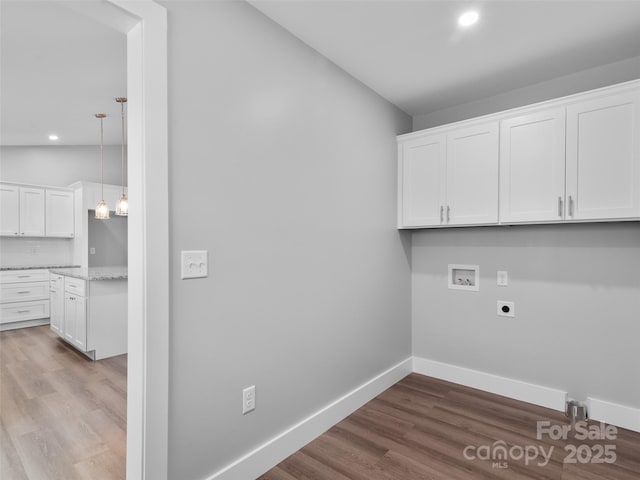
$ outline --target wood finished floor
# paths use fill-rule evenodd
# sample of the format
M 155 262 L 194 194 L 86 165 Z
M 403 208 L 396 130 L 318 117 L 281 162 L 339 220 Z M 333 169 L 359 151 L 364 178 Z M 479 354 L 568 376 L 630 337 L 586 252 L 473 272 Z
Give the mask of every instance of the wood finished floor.
M 523 479 L 568 480 L 640 480 L 640 434 L 619 428 L 616 440 L 596 440 L 586 441 L 574 438 L 574 432 L 568 433 L 568 441 L 554 440 L 545 434 L 537 439 L 537 421 L 548 421 L 555 426 L 570 425 L 562 413 L 416 374 L 411 374 L 259 478 L 259 480 L 412 480 Z M 494 467 L 492 460 L 466 459 L 463 453 L 466 447 L 492 446 L 501 440 L 517 458 L 520 451 L 517 447 L 528 448 L 533 457 L 533 447 L 548 452 L 553 447 L 547 466 L 537 466 L 537 459 L 529 462 L 507 458 L 505 468 Z M 580 449 L 584 461 L 592 451 L 592 458 L 598 455 L 601 446 L 615 445 L 616 463 L 566 463 L 565 458 L 571 451 L 570 444 Z M 469 458 L 474 450 L 468 449 Z
M 116 480 L 125 478 L 126 424 L 126 386 L 127 356 L 123 355 L 95 362 L 91 361 L 57 338 L 47 326 L 36 327 L 0 332 L 0 480 Z

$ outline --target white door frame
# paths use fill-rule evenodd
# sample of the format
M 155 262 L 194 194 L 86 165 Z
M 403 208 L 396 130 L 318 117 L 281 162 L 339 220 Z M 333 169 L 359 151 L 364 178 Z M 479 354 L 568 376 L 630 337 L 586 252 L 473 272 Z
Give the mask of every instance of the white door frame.
M 130 204 L 128 239 L 128 369 L 127 392 L 127 448 L 126 479 L 131 480 L 166 480 L 168 475 L 167 461 L 168 447 L 169 299 L 168 157 L 167 70 L 167 17 L 165 8 L 151 0 L 107 0 L 135 19 L 127 34 L 128 157 L 129 200 Z

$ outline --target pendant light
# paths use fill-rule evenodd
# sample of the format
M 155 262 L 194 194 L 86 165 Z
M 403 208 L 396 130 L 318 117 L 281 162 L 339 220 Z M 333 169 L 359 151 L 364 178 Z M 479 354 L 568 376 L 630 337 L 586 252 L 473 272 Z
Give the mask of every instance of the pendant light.
M 95 219 L 109 219 L 109 208 L 107 204 L 104 200 L 104 194 L 103 163 L 103 120 L 107 115 L 103 113 L 99 113 L 94 116 L 100 120 L 100 158 L 101 180 L 101 200 L 96 207 L 95 212 Z
M 127 101 L 127 98 L 119 97 L 114 100 L 121 104 L 121 130 L 122 146 L 121 150 L 122 186 L 122 195 L 116 207 L 115 215 L 124 216 L 128 216 L 128 199 L 125 190 L 125 116 L 124 105 Z

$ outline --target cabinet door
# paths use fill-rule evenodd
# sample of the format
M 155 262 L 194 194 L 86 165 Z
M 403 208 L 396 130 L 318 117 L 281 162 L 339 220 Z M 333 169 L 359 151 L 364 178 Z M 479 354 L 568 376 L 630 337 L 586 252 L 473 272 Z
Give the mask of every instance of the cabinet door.
M 86 351 L 87 335 L 86 301 L 86 297 L 74 297 L 74 302 L 76 310 L 75 315 L 75 319 L 76 323 L 75 328 L 75 333 L 74 344 L 80 351 Z
M 5 236 L 12 236 L 19 235 L 19 187 L 10 185 L 0 184 L 0 235 Z
M 568 218 L 576 220 L 630 218 L 640 217 L 640 92 L 633 92 L 586 101 L 567 108 L 567 184 Z
M 46 190 L 46 237 L 74 237 L 74 201 L 73 192 L 50 190 Z
M 446 203 L 445 222 L 450 225 L 494 224 L 498 222 L 498 176 L 499 160 L 498 121 L 487 124 L 460 129 L 448 134 L 446 181 Z
M 501 122 L 500 147 L 500 222 L 520 222 L 559 221 L 564 218 L 565 176 L 565 112 L 563 108 L 539 112 L 510 119 Z
M 71 343 L 73 343 L 76 335 L 76 313 L 75 298 L 72 294 L 66 293 L 64 295 L 64 338 Z
M 442 223 L 445 202 L 446 160 L 446 147 L 444 135 L 433 135 L 410 140 L 402 144 L 402 152 L 399 172 L 401 195 L 400 199 L 401 227 L 437 226 Z
M 43 189 L 20 187 L 20 234 L 24 236 L 32 236 L 41 237 L 45 235 L 45 195 Z
M 86 302 L 84 297 L 80 297 L 66 292 L 65 297 L 64 335 L 64 338 L 71 343 L 77 348 L 82 351 L 86 351 Z
M 50 289 L 50 329 L 60 336 L 64 338 L 64 296 L 62 291 L 58 287 L 52 286 Z

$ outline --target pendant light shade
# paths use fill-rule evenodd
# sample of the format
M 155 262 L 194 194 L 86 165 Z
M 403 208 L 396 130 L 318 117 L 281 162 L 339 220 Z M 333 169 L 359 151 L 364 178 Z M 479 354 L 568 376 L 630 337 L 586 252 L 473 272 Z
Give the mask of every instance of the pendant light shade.
M 124 105 L 127 101 L 127 98 L 119 97 L 115 99 L 121 106 L 121 145 L 122 143 L 121 152 L 122 185 L 122 194 L 116 208 L 116 215 L 123 216 L 128 216 L 128 199 L 125 190 L 125 116 Z
M 109 219 L 109 208 L 107 204 L 104 200 L 104 187 L 103 168 L 104 164 L 103 157 L 103 120 L 107 115 L 103 113 L 95 114 L 95 115 L 100 121 L 100 159 L 101 181 L 101 200 L 96 207 L 95 212 L 95 219 Z

